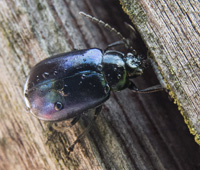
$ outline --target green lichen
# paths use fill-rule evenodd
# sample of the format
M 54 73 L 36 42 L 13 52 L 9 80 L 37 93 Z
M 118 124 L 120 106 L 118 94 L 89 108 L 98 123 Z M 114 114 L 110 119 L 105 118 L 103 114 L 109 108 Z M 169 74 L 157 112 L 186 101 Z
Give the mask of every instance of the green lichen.
M 131 14 L 130 20 L 131 19 L 133 23 L 136 23 L 135 26 L 140 25 L 144 25 L 147 21 L 146 15 L 143 9 L 142 8 L 141 4 L 137 1 L 131 1 L 133 2 L 128 1 L 124 0 L 126 1 L 120 1 L 121 4 L 123 9 L 127 14 Z
M 7 138 L 4 137 L 0 138 L 0 146 L 4 148 L 6 148 L 7 144 L 6 139 Z
M 38 11 L 42 11 L 42 10 L 46 9 L 46 6 L 45 6 L 39 2 L 38 1 L 37 6 Z

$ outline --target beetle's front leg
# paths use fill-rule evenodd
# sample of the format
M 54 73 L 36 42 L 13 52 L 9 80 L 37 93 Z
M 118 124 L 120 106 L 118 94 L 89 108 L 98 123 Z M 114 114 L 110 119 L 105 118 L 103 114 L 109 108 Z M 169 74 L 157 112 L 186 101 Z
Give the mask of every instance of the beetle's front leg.
M 125 45 L 124 41 L 120 40 L 122 41 L 117 41 L 108 45 L 104 51 L 106 51 L 110 48 L 117 46 L 120 46 Z
M 91 130 L 93 123 L 96 119 L 101 111 L 102 107 L 103 106 L 100 106 L 96 108 L 94 116 L 92 120 L 93 121 L 90 121 L 89 125 L 84 130 L 77 138 L 69 148 L 68 146 L 68 155 L 73 151 L 74 147 L 87 133 Z
M 145 89 L 139 90 L 136 86 L 132 81 L 130 81 L 128 87 L 131 91 L 132 89 L 132 92 L 137 93 L 151 93 L 161 91 L 165 89 L 160 85 L 151 86 L 151 87 Z

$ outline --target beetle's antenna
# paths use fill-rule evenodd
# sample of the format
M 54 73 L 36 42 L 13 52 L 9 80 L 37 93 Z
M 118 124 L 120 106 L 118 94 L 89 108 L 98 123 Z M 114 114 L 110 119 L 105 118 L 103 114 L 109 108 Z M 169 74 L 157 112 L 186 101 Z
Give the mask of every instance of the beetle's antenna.
M 105 23 L 105 22 L 94 17 L 81 11 L 80 10 L 79 14 L 85 17 L 86 17 L 91 20 L 91 21 L 103 26 L 108 30 L 111 32 L 114 32 L 124 43 L 126 48 L 132 49 L 132 47 L 130 45 L 129 41 L 118 31 L 107 23 Z

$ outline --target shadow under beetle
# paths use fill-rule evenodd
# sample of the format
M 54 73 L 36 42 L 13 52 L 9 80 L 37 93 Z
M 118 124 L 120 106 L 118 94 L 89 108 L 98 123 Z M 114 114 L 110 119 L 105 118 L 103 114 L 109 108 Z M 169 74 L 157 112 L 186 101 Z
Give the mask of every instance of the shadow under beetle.
M 92 108 L 96 108 L 95 115 L 93 119 L 94 121 L 101 110 L 101 106 L 105 101 L 109 99 L 110 91 L 120 91 L 126 88 L 130 89 L 134 92 L 142 92 L 147 93 L 157 91 L 162 89 L 161 85 L 154 86 L 143 90 L 139 90 L 130 79 L 142 75 L 144 66 L 143 65 L 143 59 L 139 56 L 132 53 L 124 54 L 115 50 L 108 50 L 108 48 L 118 45 L 125 44 L 130 49 L 128 42 L 122 35 L 109 25 L 104 23 L 104 22 L 84 13 L 80 13 L 90 19 L 103 25 L 110 30 L 116 32 L 118 36 L 120 36 L 122 40 L 109 45 L 105 51 L 95 48 L 80 50 L 61 54 L 45 59 L 34 66 L 31 70 L 26 81 L 24 88 L 25 103 L 29 110 L 33 114 L 38 118 L 47 121 L 61 121 L 73 118 L 71 125 L 75 124 L 80 118 L 82 113 Z M 69 152 L 73 150 L 74 145 L 78 142 L 91 127 L 91 123 L 86 129 L 69 148 Z

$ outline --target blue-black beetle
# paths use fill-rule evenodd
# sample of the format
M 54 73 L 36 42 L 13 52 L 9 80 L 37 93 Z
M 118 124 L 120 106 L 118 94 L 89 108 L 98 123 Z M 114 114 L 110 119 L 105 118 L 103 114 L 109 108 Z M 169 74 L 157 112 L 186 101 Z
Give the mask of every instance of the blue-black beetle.
M 97 48 L 90 48 L 92 49 L 78 50 L 61 54 L 45 59 L 32 68 L 25 84 L 24 90 L 25 102 L 30 112 L 40 119 L 48 121 L 58 121 L 67 120 L 73 117 L 72 125 L 76 122 L 82 113 L 92 108 L 96 108 L 96 115 L 100 112 L 102 104 L 109 98 L 111 90 L 118 91 L 128 88 L 136 92 L 150 92 L 162 89 L 160 85 L 139 91 L 130 79 L 139 76 L 143 73 L 143 59 L 139 56 L 133 54 L 135 53 L 127 53 L 126 55 L 116 50 L 107 50 L 103 51 Z M 101 21 L 86 14 L 82 13 L 92 20 L 104 25 L 108 29 L 117 33 L 122 38 L 124 45 L 128 44 L 125 38 L 113 28 Z M 119 41 L 108 46 L 108 48 L 113 46 L 123 44 Z M 70 149 L 71 151 L 78 140 L 76 140 Z M 84 135 L 80 134 L 79 139 Z M 94 118 L 95 121 L 96 116 Z
M 110 95 L 110 90 L 119 91 L 131 86 L 133 85 L 128 79 L 134 77 L 141 75 L 143 71 L 140 58 L 135 57 L 132 53 L 128 53 L 126 56 L 122 53 L 117 51 L 111 50 L 104 52 L 101 50 L 93 47 L 92 49 L 80 50 L 57 55 L 46 59 L 37 64 L 31 71 L 27 79 L 24 90 L 26 104 L 30 111 L 40 119 L 50 121 L 57 121 L 64 120 L 75 117 L 81 113 L 91 108 L 94 108 L 100 105 L 108 99 Z

